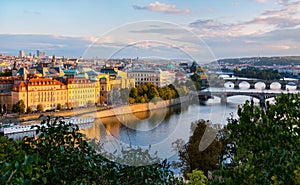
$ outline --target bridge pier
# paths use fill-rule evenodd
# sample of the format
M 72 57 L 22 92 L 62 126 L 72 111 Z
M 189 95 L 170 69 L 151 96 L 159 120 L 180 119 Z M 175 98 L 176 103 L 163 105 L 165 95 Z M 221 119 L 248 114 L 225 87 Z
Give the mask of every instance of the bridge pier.
M 266 98 L 264 93 L 261 93 L 259 96 L 259 103 L 261 108 L 265 108 L 265 107 L 266 103 L 265 105 Z
M 282 83 L 281 84 L 281 90 L 286 90 L 286 83 L 284 82 Z
M 226 105 L 227 103 L 227 97 L 226 93 L 223 93 L 221 96 L 221 105 Z
M 255 89 L 255 83 L 254 82 L 250 82 L 250 88 L 248 89 Z
M 264 88 L 267 90 L 271 89 L 270 88 L 271 83 L 269 82 L 265 82 L 266 87 Z
M 239 85 L 240 81 L 236 80 L 234 83 L 234 89 L 239 89 Z

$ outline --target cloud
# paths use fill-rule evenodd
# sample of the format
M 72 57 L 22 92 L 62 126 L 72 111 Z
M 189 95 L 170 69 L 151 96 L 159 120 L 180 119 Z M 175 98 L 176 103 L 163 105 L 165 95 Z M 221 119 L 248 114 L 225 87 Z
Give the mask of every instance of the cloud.
M 244 23 L 244 25 L 254 24 L 269 25 L 273 26 L 277 28 L 285 28 L 283 29 L 295 27 L 300 25 L 300 18 L 296 15 L 299 13 L 299 9 L 300 1 L 292 2 L 285 1 L 280 3 L 284 6 L 280 9 L 276 10 L 270 10 L 263 13 L 259 16 L 250 21 Z
M 178 9 L 176 5 L 161 3 L 157 1 L 155 2 L 150 4 L 146 6 L 142 6 L 134 5 L 133 8 L 137 10 L 146 10 L 156 12 L 160 12 L 174 14 L 188 14 L 190 13 L 190 9 Z
M 201 19 L 197 20 L 189 24 L 190 27 L 196 27 L 204 29 L 218 30 L 222 30 L 227 29 L 230 25 L 218 22 L 211 19 Z
M 281 0 L 279 9 L 272 10 L 268 10 L 264 12 L 250 20 L 242 22 L 234 23 L 224 23 L 211 19 L 200 19 L 190 23 L 189 26 L 195 32 L 199 34 L 205 38 L 220 37 L 238 37 L 246 35 L 259 35 L 276 30 L 281 30 L 294 29 L 299 27 L 300 25 L 299 9 L 300 1 Z

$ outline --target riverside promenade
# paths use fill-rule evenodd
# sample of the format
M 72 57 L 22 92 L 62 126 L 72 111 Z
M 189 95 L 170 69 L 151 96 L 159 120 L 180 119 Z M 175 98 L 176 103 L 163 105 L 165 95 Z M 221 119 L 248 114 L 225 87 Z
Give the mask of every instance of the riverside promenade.
M 46 112 L 35 114 L 10 115 L 8 115 L 4 118 L 2 118 L 3 120 L 16 119 L 20 121 L 24 121 L 37 120 L 41 115 L 46 116 L 61 116 L 65 117 L 70 116 L 92 116 L 96 118 L 100 118 L 109 117 L 134 113 L 154 110 L 159 109 L 167 108 L 173 106 L 178 105 L 182 103 L 189 103 L 189 98 L 188 96 L 184 96 L 182 97 L 170 100 L 161 100 L 163 101 L 145 103 L 126 105 L 116 106 L 98 107 L 94 106 L 85 108 L 81 108 L 70 110 L 64 110 L 57 112 Z

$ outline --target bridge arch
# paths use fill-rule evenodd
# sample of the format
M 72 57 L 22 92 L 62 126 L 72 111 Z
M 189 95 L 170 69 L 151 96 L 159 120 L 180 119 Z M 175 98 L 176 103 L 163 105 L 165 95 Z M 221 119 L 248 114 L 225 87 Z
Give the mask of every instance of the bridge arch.
M 239 103 L 234 101 L 236 100 L 233 99 L 238 98 L 242 99 L 244 100 L 240 103 L 245 104 L 243 103 L 247 100 L 251 101 L 249 100 L 253 99 L 254 103 L 258 103 L 260 102 L 260 98 L 258 96 L 244 95 L 231 95 L 227 96 L 227 102 L 230 103 Z
M 286 85 L 286 90 L 296 90 L 297 88 L 297 84 L 294 82 L 288 82 Z
M 266 89 L 266 84 L 264 82 L 258 81 L 260 82 L 256 82 L 254 85 L 254 88 L 260 90 Z
M 270 85 L 270 89 L 275 90 L 280 90 L 282 85 L 280 84 L 282 83 L 275 81 L 277 82 L 272 82 Z
M 246 81 L 243 81 L 239 83 L 239 88 L 242 89 L 250 89 L 250 83 Z
M 234 89 L 235 84 L 233 82 L 229 81 L 224 83 L 224 87 L 227 89 Z

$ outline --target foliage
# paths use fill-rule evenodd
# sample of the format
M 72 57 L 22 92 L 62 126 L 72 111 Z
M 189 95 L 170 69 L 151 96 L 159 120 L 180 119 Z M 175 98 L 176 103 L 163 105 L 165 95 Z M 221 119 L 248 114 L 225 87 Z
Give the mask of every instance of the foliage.
M 294 184 L 299 183 L 300 146 L 300 103 L 298 94 L 283 94 L 275 98 L 276 102 L 274 105 L 268 104 L 265 110 L 259 108 L 252 102 L 247 101 L 238 111 L 239 119 L 230 118 L 228 125 L 229 139 L 231 144 L 227 145 L 228 156 L 234 157 L 231 167 L 228 164 L 222 171 L 222 175 L 228 184 Z
M 43 105 L 42 104 L 38 104 L 37 107 L 37 111 L 39 112 L 43 112 L 44 110 Z
M 31 107 L 29 106 L 28 105 L 26 113 L 27 112 L 28 113 L 32 113 L 33 111 Z
M 58 103 L 56 109 L 58 110 L 62 110 L 62 106 L 59 102 L 59 105 Z
M 201 78 L 199 74 L 195 73 L 194 74 L 190 76 L 191 80 L 192 80 L 193 84 L 194 85 L 196 90 L 200 90 L 204 83 L 202 79 L 201 81 Z
M 204 175 L 203 171 L 199 170 L 193 170 L 192 173 L 188 173 L 187 175 L 189 179 L 189 182 L 185 184 L 190 185 L 206 185 L 208 181 L 207 177 Z
M 265 80 L 269 80 L 280 79 L 281 77 L 277 70 L 267 69 L 265 69 L 263 70 L 252 67 L 250 68 L 240 70 L 242 71 L 234 70 L 234 74 L 235 76 L 251 78 L 256 78 Z
M 156 98 L 160 98 L 164 100 L 168 100 L 179 97 L 181 95 L 186 95 L 187 88 L 184 86 L 177 88 L 173 85 L 172 84 L 168 86 L 162 87 L 158 87 L 153 84 L 149 82 L 147 82 L 137 87 L 132 88 L 129 93 L 129 100 L 128 98 L 129 103 L 147 103 L 151 101 L 151 100 L 155 100 Z
M 220 165 L 221 161 L 220 157 L 225 147 L 225 143 L 226 141 L 222 135 L 218 131 L 220 128 L 216 125 L 209 125 L 203 120 L 199 120 L 194 123 L 192 123 L 192 127 L 193 133 L 189 140 L 189 142 L 182 147 L 179 151 L 179 158 L 181 162 L 180 168 L 185 177 L 187 174 L 192 172 L 197 169 L 203 171 L 207 177 L 209 170 L 213 170 L 220 169 Z M 207 142 L 209 142 L 207 148 L 200 148 L 200 143 L 204 136 Z
M 13 105 L 12 110 L 14 113 L 25 113 L 25 104 L 23 100 L 19 100 L 16 104 Z
M 155 163 L 151 165 L 139 166 L 129 166 L 112 162 L 101 155 L 92 146 L 95 142 L 89 143 L 78 130 L 78 127 L 58 119 L 54 120 L 49 117 L 38 127 L 38 137 L 34 138 L 25 137 L 22 141 L 15 141 L 11 140 L 6 137 L 0 137 L 0 184 L 91 184 L 145 184 L 182 184 L 182 180 L 175 178 L 166 161 Z M 133 153 L 127 152 L 127 158 L 133 157 Z M 147 151 L 138 151 L 143 153 L 147 154 Z
M 12 71 L 7 71 L 5 72 L 0 72 L 0 76 L 12 76 Z
M 199 66 L 197 62 L 195 61 L 193 61 L 191 66 L 190 69 L 191 72 L 195 73 L 197 69 Z

